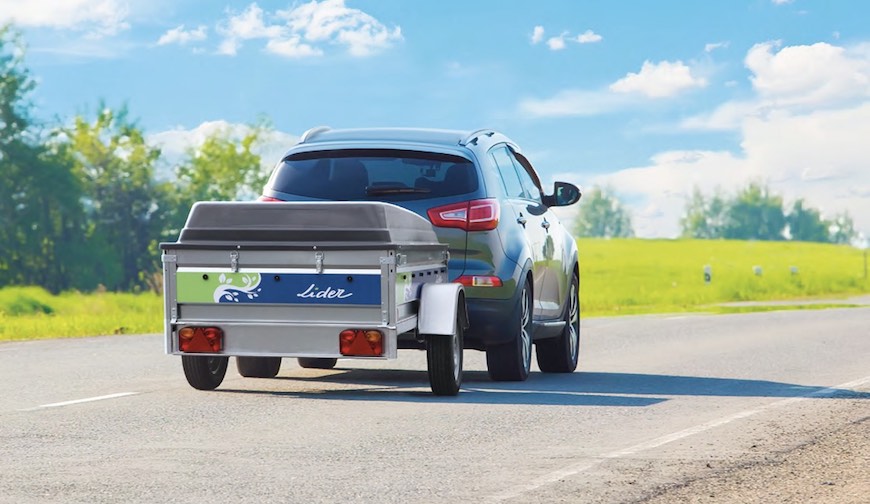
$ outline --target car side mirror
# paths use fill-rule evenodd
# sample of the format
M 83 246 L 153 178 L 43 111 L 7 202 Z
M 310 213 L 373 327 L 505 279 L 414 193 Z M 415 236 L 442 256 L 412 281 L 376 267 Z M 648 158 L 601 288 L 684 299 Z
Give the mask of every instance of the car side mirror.
M 549 207 L 560 206 L 569 206 L 577 202 L 581 197 L 581 191 L 576 185 L 565 182 L 555 182 L 553 194 L 545 197 L 545 202 Z

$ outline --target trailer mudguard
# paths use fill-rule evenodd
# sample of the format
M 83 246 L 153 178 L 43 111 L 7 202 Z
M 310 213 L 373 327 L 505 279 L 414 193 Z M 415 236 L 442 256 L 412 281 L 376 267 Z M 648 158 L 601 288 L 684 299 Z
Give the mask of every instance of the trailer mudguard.
M 418 314 L 418 333 L 422 335 L 436 335 L 453 336 L 455 329 L 455 321 L 459 321 L 463 328 L 468 328 L 467 310 L 465 304 L 465 298 L 463 286 L 457 283 L 427 283 L 422 286 Z

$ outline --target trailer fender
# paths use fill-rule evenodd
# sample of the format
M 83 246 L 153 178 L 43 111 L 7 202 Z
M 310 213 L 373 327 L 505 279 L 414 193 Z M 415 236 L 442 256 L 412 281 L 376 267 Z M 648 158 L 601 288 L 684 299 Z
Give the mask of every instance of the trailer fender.
M 469 324 L 468 319 L 463 286 L 457 283 L 445 283 L 439 284 L 427 283 L 422 286 L 418 315 L 418 333 L 424 335 L 436 335 L 453 336 L 455 328 L 455 321 L 459 320 L 463 328 L 467 328 Z

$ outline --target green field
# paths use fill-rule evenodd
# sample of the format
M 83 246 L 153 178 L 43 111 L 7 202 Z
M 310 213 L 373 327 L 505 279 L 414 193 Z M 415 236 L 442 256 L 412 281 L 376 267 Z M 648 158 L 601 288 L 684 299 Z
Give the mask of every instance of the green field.
M 701 240 L 582 239 L 578 241 L 581 265 L 581 298 L 584 314 L 588 316 L 693 311 L 724 311 L 709 305 L 738 301 L 798 299 L 854 295 L 870 292 L 870 282 L 864 278 L 864 261 L 862 252 L 851 247 L 825 244 L 786 242 L 760 242 Z M 712 282 L 706 285 L 703 274 L 705 265 L 712 267 Z M 761 266 L 762 275 L 758 276 L 752 271 L 755 266 Z M 797 274 L 792 274 L 791 267 L 797 267 Z
M 751 311 L 759 308 L 717 307 L 718 303 L 738 301 L 825 298 L 870 293 L 870 281 L 864 279 L 863 253 L 850 247 L 823 244 L 692 240 L 584 239 L 578 242 L 581 260 L 581 301 L 584 316 L 701 311 L 720 313 Z M 150 333 L 162 331 L 162 299 L 154 294 L 81 293 L 73 292 L 54 296 L 37 287 L 12 287 L 0 289 L 0 341 L 93 335 Z M 706 284 L 702 274 L 705 264 L 712 267 L 712 283 Z M 837 306 L 836 301 L 825 305 L 789 307 L 794 308 L 820 308 Z M 753 273 L 753 266 L 761 266 L 763 275 L 758 276 Z M 797 267 L 797 274 L 792 274 L 791 266 Z

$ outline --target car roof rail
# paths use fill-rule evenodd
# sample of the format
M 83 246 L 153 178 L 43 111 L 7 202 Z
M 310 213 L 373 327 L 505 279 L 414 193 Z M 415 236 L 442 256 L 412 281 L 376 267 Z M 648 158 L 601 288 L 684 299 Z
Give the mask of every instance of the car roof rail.
M 464 139 L 459 142 L 459 145 L 464 146 L 471 144 L 476 145 L 477 141 L 480 136 L 486 136 L 491 137 L 495 134 L 494 130 L 487 128 L 476 130 L 467 135 Z
M 324 132 L 329 131 L 331 128 L 327 126 L 318 126 L 309 129 L 303 133 L 299 141 L 300 144 L 308 141 L 313 139 L 317 135 Z

